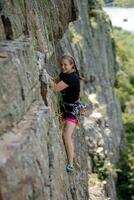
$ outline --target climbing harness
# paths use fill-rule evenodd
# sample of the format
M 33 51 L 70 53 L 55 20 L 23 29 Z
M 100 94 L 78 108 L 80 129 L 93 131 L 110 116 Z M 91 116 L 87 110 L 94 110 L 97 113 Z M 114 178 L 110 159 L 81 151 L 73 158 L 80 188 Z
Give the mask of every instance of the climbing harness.
M 85 115 L 86 115 L 86 109 L 87 111 L 86 107 L 88 107 L 84 104 L 79 100 L 74 103 L 71 103 L 63 102 L 63 107 L 65 111 L 65 112 L 70 113 L 76 116 L 77 121 L 80 122 L 81 121 L 81 117 Z

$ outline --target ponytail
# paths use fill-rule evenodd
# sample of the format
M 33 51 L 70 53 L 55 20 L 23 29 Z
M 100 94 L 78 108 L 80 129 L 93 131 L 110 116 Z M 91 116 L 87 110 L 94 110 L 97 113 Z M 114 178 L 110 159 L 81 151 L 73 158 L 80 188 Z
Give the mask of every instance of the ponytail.
M 80 75 L 77 67 L 76 67 L 76 65 L 74 65 L 74 68 L 79 78 L 79 79 L 82 79 L 80 78 Z M 74 63 L 75 64 L 75 63 Z

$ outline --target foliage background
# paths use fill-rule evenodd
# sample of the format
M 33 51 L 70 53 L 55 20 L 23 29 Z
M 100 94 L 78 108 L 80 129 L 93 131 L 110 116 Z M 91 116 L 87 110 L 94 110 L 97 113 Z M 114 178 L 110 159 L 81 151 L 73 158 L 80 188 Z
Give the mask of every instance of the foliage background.
M 118 177 L 117 188 L 119 196 L 119 200 L 129 199 L 130 200 L 134 200 L 134 34 L 116 28 L 115 30 L 114 28 L 114 36 L 116 43 L 117 57 L 117 61 L 119 64 L 119 70 L 117 74 L 117 77 L 115 85 L 115 89 L 119 97 L 121 105 L 122 112 L 122 116 L 125 133 L 124 134 L 124 141 L 120 159 L 119 166 L 120 172 L 118 172 Z
M 132 0 L 115 0 L 113 1 L 115 5 L 125 7 L 134 7 L 134 1 Z

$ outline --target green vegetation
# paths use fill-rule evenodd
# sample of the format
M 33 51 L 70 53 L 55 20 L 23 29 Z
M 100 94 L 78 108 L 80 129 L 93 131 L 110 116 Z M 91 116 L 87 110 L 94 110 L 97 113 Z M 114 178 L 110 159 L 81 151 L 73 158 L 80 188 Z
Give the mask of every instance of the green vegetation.
M 97 152 L 95 154 L 94 152 L 93 158 L 94 168 L 94 172 L 99 176 L 97 177 L 101 180 L 105 180 L 110 176 L 108 175 L 112 174 L 114 175 L 116 172 L 110 162 L 104 154 L 100 152 L 101 153 Z
M 126 0 L 128 1 L 124 0 L 115 0 L 113 1 L 114 5 L 122 7 L 134 7 L 134 1 L 132 0 Z
M 121 155 L 119 166 L 120 170 L 121 170 L 118 174 L 118 179 L 117 186 L 119 198 L 119 200 L 129 199 L 130 200 L 134 200 L 134 34 L 123 31 L 120 29 L 115 29 L 114 32 L 115 42 L 116 40 L 117 57 L 119 65 L 119 71 L 117 74 L 117 79 L 115 85 L 117 94 L 118 94 L 121 103 L 122 115 L 123 123 L 125 132 L 124 137 L 124 146 L 122 150 Z
M 75 44 L 80 43 L 82 39 L 82 37 L 75 29 L 72 23 L 69 27 L 70 33 L 71 37 L 70 35 L 71 39 L 70 37 L 72 43 Z
M 95 1 L 91 1 L 90 3 L 90 7 L 91 9 L 95 9 L 102 8 L 103 5 L 104 7 L 104 1 L 102 0 L 97 0 Z

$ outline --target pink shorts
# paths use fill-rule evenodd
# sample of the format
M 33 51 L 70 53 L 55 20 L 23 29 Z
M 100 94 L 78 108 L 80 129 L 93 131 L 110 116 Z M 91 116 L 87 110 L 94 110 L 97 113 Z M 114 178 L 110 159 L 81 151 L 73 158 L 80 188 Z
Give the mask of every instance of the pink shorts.
M 77 124 L 77 119 L 71 118 L 65 118 L 65 121 L 67 121 Z

